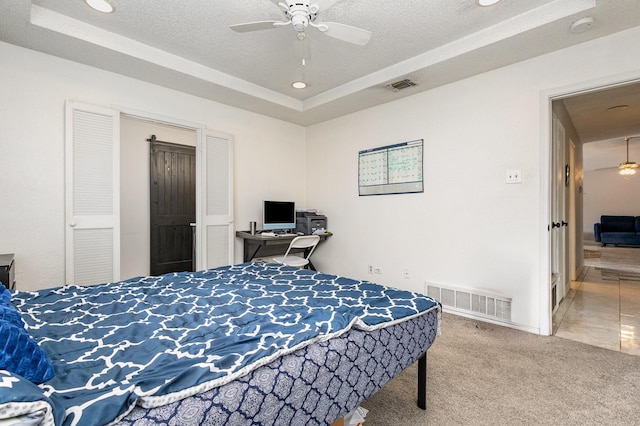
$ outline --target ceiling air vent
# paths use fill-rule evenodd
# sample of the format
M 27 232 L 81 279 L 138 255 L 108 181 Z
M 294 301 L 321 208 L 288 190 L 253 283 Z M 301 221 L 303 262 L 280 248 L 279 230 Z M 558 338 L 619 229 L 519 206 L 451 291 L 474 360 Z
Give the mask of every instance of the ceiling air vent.
M 404 79 L 399 81 L 386 85 L 387 88 L 395 92 L 412 87 L 418 85 L 412 81 L 408 79 Z

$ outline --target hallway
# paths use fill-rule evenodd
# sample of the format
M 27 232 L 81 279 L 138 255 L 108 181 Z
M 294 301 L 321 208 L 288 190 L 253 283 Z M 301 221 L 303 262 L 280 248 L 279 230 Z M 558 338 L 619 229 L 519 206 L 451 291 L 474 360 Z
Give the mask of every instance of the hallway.
M 597 245 L 585 245 L 585 268 L 576 281 L 572 281 L 570 293 L 561 303 L 553 317 L 553 331 L 555 336 L 621 352 L 640 356 L 640 248 L 604 247 Z

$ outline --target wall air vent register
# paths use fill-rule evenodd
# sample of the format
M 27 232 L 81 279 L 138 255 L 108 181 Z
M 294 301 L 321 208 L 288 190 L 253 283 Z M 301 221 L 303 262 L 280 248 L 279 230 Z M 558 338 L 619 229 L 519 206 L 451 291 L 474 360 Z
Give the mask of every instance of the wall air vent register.
M 427 295 L 441 302 L 443 307 L 450 308 L 450 311 L 455 312 L 467 313 L 486 317 L 504 322 L 511 323 L 511 298 L 487 292 L 472 291 L 468 289 L 464 289 L 440 286 L 434 284 L 426 283 Z

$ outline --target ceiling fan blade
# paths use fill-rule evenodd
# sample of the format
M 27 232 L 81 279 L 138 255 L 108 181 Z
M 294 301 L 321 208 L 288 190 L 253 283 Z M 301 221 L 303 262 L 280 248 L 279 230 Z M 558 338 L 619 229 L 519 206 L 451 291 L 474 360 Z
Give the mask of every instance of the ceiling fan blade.
M 319 5 L 319 11 L 322 11 L 327 9 L 334 5 L 338 0 L 311 0 L 310 3 Z
M 229 27 L 233 30 L 237 32 L 247 32 L 263 30 L 278 28 L 274 24 L 282 22 L 280 21 L 259 21 L 257 22 L 245 23 L 232 25 Z
M 616 166 L 611 166 L 609 167 L 605 167 L 597 168 L 590 170 L 586 170 L 589 171 L 597 171 L 610 170 L 618 172 L 624 167 Z M 634 169 L 639 169 L 640 165 L 638 164 L 632 163 L 623 168 Z
M 325 10 L 329 8 L 335 4 L 338 0 L 311 0 L 309 1 L 310 5 L 315 4 L 318 6 L 318 10 L 321 11 Z M 271 0 L 274 4 L 280 7 L 280 3 L 288 4 L 287 0 Z
M 280 7 L 280 3 L 284 3 L 285 4 L 287 3 L 286 0 L 271 0 L 276 6 Z
M 344 41 L 363 46 L 368 43 L 372 35 L 370 31 L 340 23 L 332 22 L 324 22 L 320 25 L 326 26 L 327 30 L 323 32 L 329 36 Z

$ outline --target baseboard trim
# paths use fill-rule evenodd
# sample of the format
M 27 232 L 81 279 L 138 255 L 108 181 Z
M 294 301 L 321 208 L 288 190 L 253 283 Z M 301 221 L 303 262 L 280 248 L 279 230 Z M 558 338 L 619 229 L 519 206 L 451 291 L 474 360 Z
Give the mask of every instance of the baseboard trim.
M 484 316 L 470 314 L 470 313 L 457 310 L 453 308 L 443 305 L 443 312 L 467 318 L 510 328 L 534 334 L 540 335 L 540 328 L 532 327 L 524 325 L 511 322 L 505 322 L 493 320 Z M 446 333 L 446 325 L 444 323 L 443 332 Z

